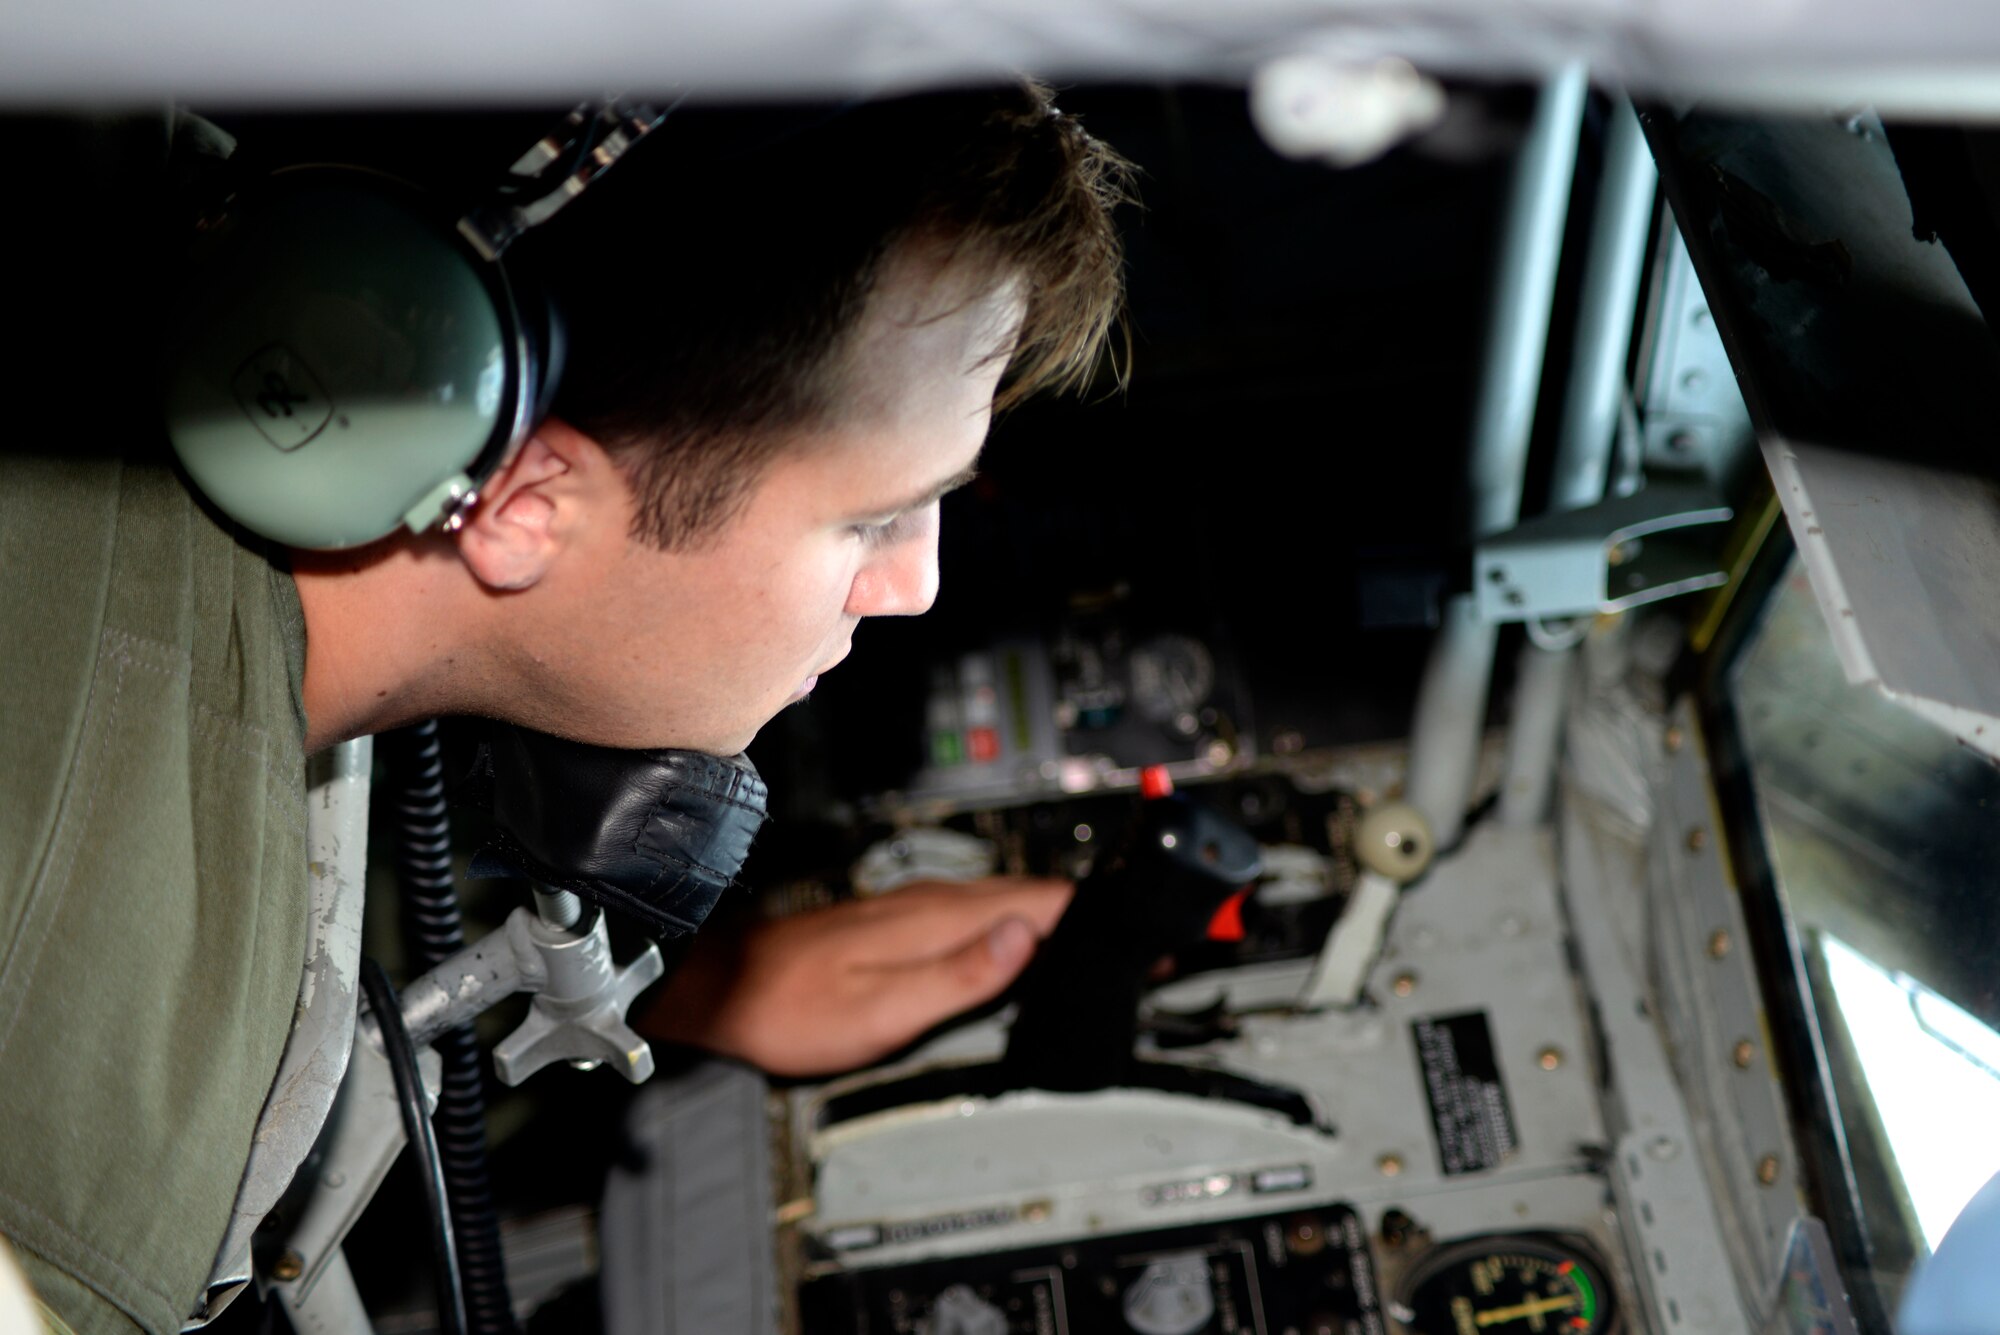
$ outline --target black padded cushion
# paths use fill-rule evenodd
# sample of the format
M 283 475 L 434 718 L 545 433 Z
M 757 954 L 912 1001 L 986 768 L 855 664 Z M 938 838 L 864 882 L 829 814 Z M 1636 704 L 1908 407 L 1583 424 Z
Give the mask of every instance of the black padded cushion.
M 622 750 L 577 743 L 501 724 L 491 734 L 487 766 L 493 816 L 500 833 L 490 853 L 518 873 L 636 918 L 651 933 L 674 936 L 695 931 L 739 872 L 767 812 L 768 789 L 746 757 L 721 758 L 685 750 Z

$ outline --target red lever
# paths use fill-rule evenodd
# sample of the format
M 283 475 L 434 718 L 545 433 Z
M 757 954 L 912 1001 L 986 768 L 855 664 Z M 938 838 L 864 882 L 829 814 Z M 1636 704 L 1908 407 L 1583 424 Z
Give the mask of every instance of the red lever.
M 1217 908 L 1206 929 L 1207 939 L 1217 942 L 1241 942 L 1247 935 L 1242 916 L 1244 904 L 1254 887 L 1246 886 L 1234 893 Z
M 1140 791 L 1143 798 L 1150 801 L 1172 795 L 1175 786 L 1167 767 L 1161 763 L 1143 768 L 1140 777 Z

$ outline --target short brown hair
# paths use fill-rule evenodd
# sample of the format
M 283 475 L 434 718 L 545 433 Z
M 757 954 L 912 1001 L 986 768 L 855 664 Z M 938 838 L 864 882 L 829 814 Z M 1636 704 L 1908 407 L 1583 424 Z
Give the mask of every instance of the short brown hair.
M 840 356 L 887 262 L 913 241 L 940 244 L 950 272 L 989 284 L 1021 279 L 1026 300 L 1024 324 L 996 401 L 1002 409 L 1039 390 L 1082 387 L 1096 375 L 1122 304 L 1122 258 L 1110 211 L 1129 194 L 1130 167 L 1053 105 L 1047 88 L 1025 82 L 1000 89 L 936 93 L 818 111 L 681 110 L 590 192 L 524 245 L 568 325 L 568 361 L 552 411 L 615 452 L 640 501 L 634 536 L 663 547 L 685 546 L 716 530 L 734 514 L 786 433 L 827 420 L 838 407 Z

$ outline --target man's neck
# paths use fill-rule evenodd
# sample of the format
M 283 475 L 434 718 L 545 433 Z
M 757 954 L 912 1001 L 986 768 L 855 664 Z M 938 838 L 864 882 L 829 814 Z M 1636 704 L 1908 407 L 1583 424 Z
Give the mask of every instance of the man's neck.
M 293 571 L 306 623 L 305 704 L 308 754 L 344 740 L 389 729 L 441 713 L 464 712 L 472 706 L 469 684 L 480 679 L 479 652 L 461 569 L 448 548 L 433 539 L 396 538 L 356 552 L 293 552 Z

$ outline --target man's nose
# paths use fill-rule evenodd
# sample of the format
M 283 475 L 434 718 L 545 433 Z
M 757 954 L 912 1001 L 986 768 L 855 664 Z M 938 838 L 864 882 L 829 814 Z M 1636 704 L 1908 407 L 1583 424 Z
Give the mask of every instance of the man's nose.
M 932 533 L 897 545 L 868 563 L 855 576 L 845 610 L 853 616 L 913 616 L 926 612 L 935 602 L 939 585 L 936 534 Z

